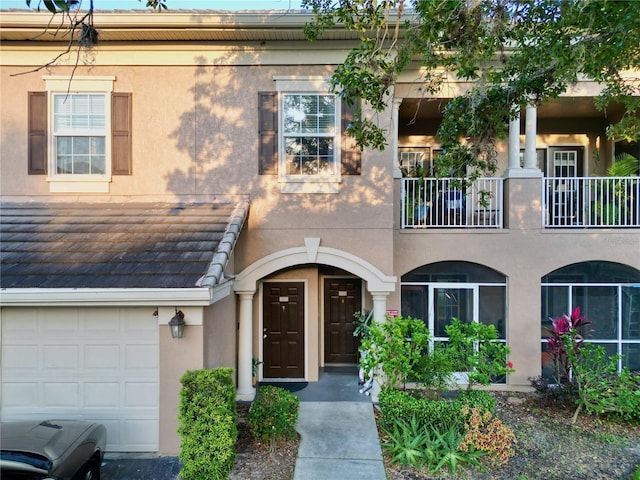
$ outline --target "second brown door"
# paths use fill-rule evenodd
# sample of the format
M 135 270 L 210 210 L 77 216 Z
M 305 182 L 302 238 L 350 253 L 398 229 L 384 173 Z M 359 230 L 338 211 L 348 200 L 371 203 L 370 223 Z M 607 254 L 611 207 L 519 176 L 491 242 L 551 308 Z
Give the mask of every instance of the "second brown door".
M 361 310 L 361 279 L 327 278 L 324 282 L 324 358 L 326 364 L 355 364 L 358 360 L 358 353 L 359 341 L 353 334 L 355 326 L 354 321 L 354 314 Z

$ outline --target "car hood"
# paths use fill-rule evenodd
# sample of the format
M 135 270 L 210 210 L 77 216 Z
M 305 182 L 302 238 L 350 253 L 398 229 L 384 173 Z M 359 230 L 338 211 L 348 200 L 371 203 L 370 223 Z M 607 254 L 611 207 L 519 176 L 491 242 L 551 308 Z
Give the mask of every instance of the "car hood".
M 45 456 L 53 462 L 61 457 L 65 452 L 92 424 L 87 422 L 68 420 L 60 421 L 54 420 L 40 422 L 34 421 L 11 422 L 0 425 L 0 444 L 3 451 L 24 452 L 29 452 Z

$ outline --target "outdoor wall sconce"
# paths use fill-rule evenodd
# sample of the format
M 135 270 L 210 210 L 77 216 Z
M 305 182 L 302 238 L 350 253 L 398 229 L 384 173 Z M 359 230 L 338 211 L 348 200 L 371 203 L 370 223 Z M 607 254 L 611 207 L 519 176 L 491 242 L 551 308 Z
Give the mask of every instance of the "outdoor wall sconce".
M 173 339 L 182 338 L 184 328 L 186 324 L 184 320 L 184 313 L 176 308 L 176 313 L 174 317 L 170 320 L 168 324 L 171 329 L 171 334 Z

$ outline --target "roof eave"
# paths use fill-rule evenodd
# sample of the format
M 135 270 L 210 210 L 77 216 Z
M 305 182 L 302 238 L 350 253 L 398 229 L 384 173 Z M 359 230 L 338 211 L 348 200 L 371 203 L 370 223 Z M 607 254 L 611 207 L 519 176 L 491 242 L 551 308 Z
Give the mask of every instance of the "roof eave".
M 102 289 L 86 288 L 61 288 L 53 289 L 31 288 L 0 289 L 0 307 L 45 306 L 147 306 L 174 306 L 178 303 L 184 306 L 208 306 L 227 296 L 231 293 L 232 280 L 214 287 L 174 288 L 155 289 L 139 288 L 106 288 Z
M 127 11 L 94 12 L 93 23 L 99 31 L 101 41 L 146 41 L 150 39 L 172 41 L 191 40 L 195 31 L 199 40 L 242 40 L 267 38 L 271 40 L 306 40 L 304 33 L 304 26 L 313 19 L 313 14 L 305 11 L 241 11 L 181 10 L 158 13 L 153 11 Z M 68 42 L 63 25 L 60 31 L 55 31 L 61 22 L 46 12 L 9 10 L 0 11 L 0 39 L 8 41 Z M 324 30 L 322 40 L 357 40 L 362 36 L 361 32 L 346 30 L 341 24 Z

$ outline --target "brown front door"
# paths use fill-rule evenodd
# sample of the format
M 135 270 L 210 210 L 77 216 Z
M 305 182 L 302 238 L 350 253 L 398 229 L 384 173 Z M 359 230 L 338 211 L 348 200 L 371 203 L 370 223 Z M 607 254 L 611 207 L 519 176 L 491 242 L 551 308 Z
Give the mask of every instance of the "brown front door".
M 354 326 L 354 313 L 361 311 L 361 279 L 324 279 L 324 313 L 325 317 L 324 326 L 325 363 L 342 363 L 353 364 L 357 363 L 357 357 L 359 342 L 357 338 L 353 336 Z
M 264 378 L 304 378 L 304 284 L 300 282 L 270 282 L 264 284 L 263 307 L 263 345 L 264 357 L 263 372 Z

